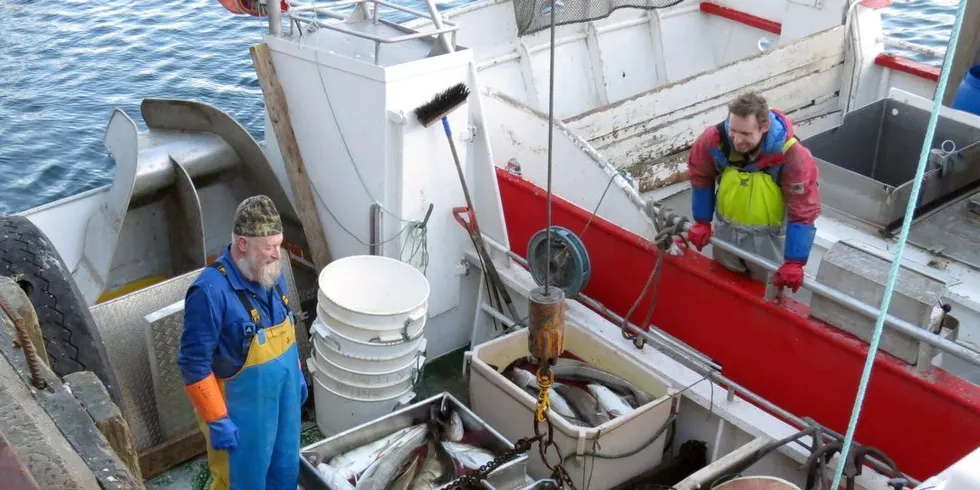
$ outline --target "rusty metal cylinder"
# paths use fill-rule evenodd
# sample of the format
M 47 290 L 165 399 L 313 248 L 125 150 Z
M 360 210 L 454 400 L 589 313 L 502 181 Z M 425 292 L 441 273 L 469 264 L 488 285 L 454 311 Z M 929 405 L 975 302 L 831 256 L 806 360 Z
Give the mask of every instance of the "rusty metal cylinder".
M 564 292 L 559 288 L 550 286 L 545 294 L 545 287 L 541 286 L 531 291 L 529 295 L 528 350 L 531 357 L 540 365 L 553 365 L 564 351 L 563 338 L 565 322 L 565 311 Z

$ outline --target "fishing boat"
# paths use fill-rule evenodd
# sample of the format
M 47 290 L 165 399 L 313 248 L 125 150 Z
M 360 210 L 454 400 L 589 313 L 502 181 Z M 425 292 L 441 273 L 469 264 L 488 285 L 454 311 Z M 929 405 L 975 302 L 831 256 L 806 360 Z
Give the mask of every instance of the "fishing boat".
M 736 474 L 778 476 L 788 488 L 807 488 L 836 471 L 840 451 L 890 259 L 882 228 L 893 230 L 903 182 L 889 182 L 878 215 L 860 215 L 842 198 L 873 185 L 880 176 L 851 169 L 833 149 L 854 144 L 857 125 L 891 133 L 885 144 L 922 141 L 930 108 L 928 83 L 915 87 L 904 68 L 879 60 L 880 2 L 799 1 L 692 3 L 647 11 L 618 10 L 607 19 L 556 27 L 562 69 L 551 92 L 540 88 L 546 31 L 518 37 L 513 2 L 480 2 L 442 20 L 433 7 L 427 15 L 387 2 L 354 1 L 269 10 L 270 30 L 251 52 L 266 99 L 266 141 L 260 142 L 218 108 L 193 101 L 146 98 L 140 108 L 145 131 L 120 109 L 110 116 L 103 141 L 117 167 L 111 184 L 4 218 L 4 260 L 18 266 L 18 282 L 34 304 L 55 375 L 86 369 L 98 374 L 128 424 L 144 477 L 202 453 L 202 440 L 175 367 L 184 290 L 226 244 L 235 205 L 247 195 L 266 194 L 276 202 L 286 225 L 283 260 L 292 305 L 299 305 L 304 331 L 298 338 L 309 376 L 317 429 L 327 438 L 304 448 L 304 488 L 324 484 L 309 456 L 352 448 L 430 404 L 465 407 L 467 426 L 493 434 L 498 448 L 532 435 L 535 399 L 499 374 L 501 353 L 526 352 L 531 312 L 552 258 L 541 230 L 561 226 L 558 247 L 571 257 L 552 272 L 563 295 L 566 351 L 656 392 L 654 401 L 599 430 L 582 431 L 554 412 L 547 416 L 569 458 L 563 464 L 575 488 L 625 486 L 694 450 L 704 461 L 673 482 L 695 489 Z M 932 476 L 975 465 L 980 434 L 980 388 L 976 384 L 976 309 L 970 301 L 975 272 L 960 251 L 942 253 L 909 243 L 910 282 L 895 289 L 909 309 L 888 319 L 846 472 L 852 488 L 910 488 Z M 821 165 L 822 186 L 839 201 L 826 201 L 804 295 L 781 292 L 727 271 L 681 242 L 687 211 L 683 152 L 701 128 L 722 118 L 730 94 L 756 88 L 793 117 Z M 331 307 L 330 290 L 363 275 L 384 257 L 383 275 L 409 264 L 425 281 L 405 271 L 399 313 L 395 337 L 380 343 L 340 328 L 344 307 Z M 944 107 L 936 135 L 949 140 L 925 198 L 934 206 L 915 226 L 943 219 L 971 202 L 943 194 L 970 188 L 969 164 L 980 127 L 979 117 Z M 461 83 L 470 91 L 456 109 L 423 124 L 416 109 Z M 447 399 L 430 380 L 434 366 L 458 359 L 468 382 Z M 549 472 L 535 448 L 518 459 L 531 480 L 545 480 Z M 390 382 L 376 382 L 378 365 L 340 366 L 328 359 L 377 359 L 384 352 Z M 379 7 L 402 10 L 420 20 L 399 25 L 378 18 Z M 759 21 L 772 12 L 783 12 L 782 26 Z M 645 49 L 615 56 L 632 40 Z M 882 150 L 877 138 L 865 138 L 864 150 Z M 556 97 L 551 125 L 544 96 Z M 781 36 L 768 47 L 760 31 Z M 917 162 L 900 160 L 906 178 Z

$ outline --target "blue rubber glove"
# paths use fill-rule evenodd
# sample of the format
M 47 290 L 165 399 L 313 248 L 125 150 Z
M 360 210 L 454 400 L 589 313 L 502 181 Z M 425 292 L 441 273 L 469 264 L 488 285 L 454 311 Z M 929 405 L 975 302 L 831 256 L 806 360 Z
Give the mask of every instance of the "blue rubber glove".
M 225 450 L 236 449 L 238 442 L 238 430 L 236 425 L 227 416 L 214 422 L 207 423 L 210 430 L 210 441 L 213 448 L 217 450 Z

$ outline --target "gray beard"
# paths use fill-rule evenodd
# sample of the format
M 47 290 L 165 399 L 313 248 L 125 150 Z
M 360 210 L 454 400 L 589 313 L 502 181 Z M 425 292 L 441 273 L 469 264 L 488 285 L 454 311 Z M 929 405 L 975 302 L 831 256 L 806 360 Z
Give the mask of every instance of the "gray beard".
M 239 269 L 246 278 L 259 284 L 267 289 L 271 289 L 277 282 L 280 271 L 280 264 L 278 261 L 270 263 L 264 266 L 252 267 L 257 265 L 246 257 L 242 257 L 236 260 L 236 264 Z

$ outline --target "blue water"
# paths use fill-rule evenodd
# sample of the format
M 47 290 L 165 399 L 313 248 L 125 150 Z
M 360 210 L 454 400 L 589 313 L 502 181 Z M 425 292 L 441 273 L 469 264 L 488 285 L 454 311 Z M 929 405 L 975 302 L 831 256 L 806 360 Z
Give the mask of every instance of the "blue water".
M 102 137 L 112 109 L 122 108 L 144 128 L 139 116 L 139 102 L 146 97 L 194 99 L 214 105 L 238 120 L 258 139 L 264 138 L 261 94 L 247 49 L 258 40 L 266 26 L 264 20 L 228 14 L 216 0 L 190 0 L 155 2 L 128 0 L 0 0 L 0 176 L 0 213 L 14 213 L 111 182 L 112 162 L 105 154 Z M 956 10 L 956 0 L 919 0 L 896 3 L 885 14 L 886 34 L 925 46 L 944 49 Z M 913 53 L 902 53 L 925 63 L 938 65 L 942 62 Z M 422 0 L 401 0 L 402 4 L 425 11 Z M 440 9 L 453 8 L 469 0 L 439 3 Z

